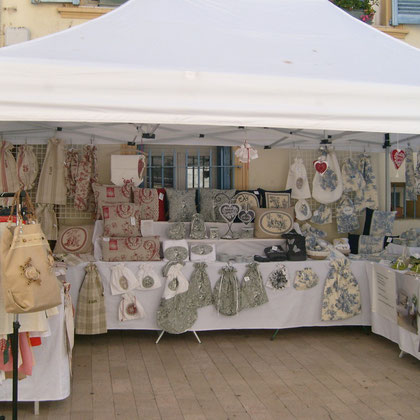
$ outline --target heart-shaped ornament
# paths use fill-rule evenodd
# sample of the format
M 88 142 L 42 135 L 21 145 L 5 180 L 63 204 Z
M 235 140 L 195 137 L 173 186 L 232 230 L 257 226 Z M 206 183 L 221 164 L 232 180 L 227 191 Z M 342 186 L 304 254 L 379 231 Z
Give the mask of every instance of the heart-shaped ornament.
M 228 223 L 232 223 L 238 215 L 241 209 L 239 205 L 230 203 L 224 203 L 219 207 L 219 211 L 223 219 Z
M 247 210 L 242 209 L 242 210 L 239 211 L 238 217 L 241 222 L 245 224 L 249 224 L 250 223 L 254 220 L 255 216 L 255 211 L 249 209 Z
M 393 162 L 396 169 L 397 170 L 400 168 L 405 158 L 406 154 L 404 150 L 399 149 L 395 149 L 391 151 L 391 159 Z
M 328 162 L 321 160 L 317 159 L 319 160 L 315 160 L 313 163 L 315 170 L 322 175 L 327 170 L 328 166 Z

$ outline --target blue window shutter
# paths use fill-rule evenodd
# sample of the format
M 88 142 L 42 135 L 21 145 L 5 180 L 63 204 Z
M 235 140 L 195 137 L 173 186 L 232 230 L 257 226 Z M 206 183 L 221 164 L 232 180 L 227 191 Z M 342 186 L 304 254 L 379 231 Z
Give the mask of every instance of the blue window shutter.
M 74 5 L 80 5 L 80 0 L 31 0 L 32 5 L 33 4 L 48 3 L 71 3 Z
M 217 175 L 217 188 L 222 189 L 232 189 L 231 169 L 232 161 L 231 150 L 231 146 L 226 147 L 217 147 L 217 164 L 218 168 Z
M 99 6 L 104 7 L 117 7 L 129 0 L 99 0 Z
M 392 25 L 395 26 L 401 24 L 420 24 L 420 0 L 392 0 Z

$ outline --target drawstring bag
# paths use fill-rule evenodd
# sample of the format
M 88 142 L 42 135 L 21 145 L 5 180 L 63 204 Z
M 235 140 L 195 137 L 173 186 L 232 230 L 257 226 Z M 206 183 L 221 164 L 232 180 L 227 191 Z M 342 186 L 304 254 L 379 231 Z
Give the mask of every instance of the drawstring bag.
M 239 282 L 236 273 L 236 269 L 232 266 L 229 265 L 222 268 L 220 271 L 221 276 L 216 283 L 213 290 L 213 301 L 217 311 L 222 314 L 228 316 L 232 316 L 238 314 L 240 309 L 239 300 Z
M 307 267 L 302 270 L 300 270 L 296 271 L 294 282 L 293 286 L 295 289 L 300 291 L 309 289 L 316 286 L 318 284 L 319 280 L 318 276 L 317 275 L 313 270 L 312 268 L 308 267 Z
M 213 299 L 211 285 L 210 280 L 208 274 L 206 270 L 207 264 L 203 262 L 198 263 L 194 263 L 194 270 L 191 276 L 190 281 L 190 288 L 191 298 L 196 304 L 198 308 L 204 307 L 213 304 Z
M 310 222 L 321 225 L 332 223 L 332 213 L 331 208 L 324 204 L 321 204 L 318 208 L 318 209 L 314 211 Z
M 17 163 L 17 172 L 19 183 L 21 188 L 27 191 L 33 188 L 39 170 L 38 161 L 32 146 L 26 145 L 21 145 L 18 150 Z
M 378 195 L 376 182 L 376 178 L 374 174 L 370 156 L 366 154 L 359 155 L 358 163 L 359 171 L 361 172 L 365 182 L 364 199 L 363 208 L 378 209 Z
M 25 199 L 28 210 L 29 223 L 23 225 L 19 205 L 20 190 L 15 194 L 11 213 L 13 213 L 14 205 L 18 205 L 17 225 L 10 224 L 4 231 L 1 238 L 0 253 L 1 281 L 6 312 L 18 314 L 36 312 L 55 307 L 61 304 L 60 284 L 53 270 L 54 260 L 47 240 L 41 229 L 40 224 L 31 220 L 33 216 L 33 205 L 27 193 Z
M 303 199 L 310 198 L 311 196 L 307 175 L 306 169 L 303 163 L 303 159 L 295 157 L 293 165 L 292 163 L 289 170 L 288 175 L 286 186 L 286 190 L 292 189 L 291 198 L 299 199 Z
M 138 282 L 137 289 L 142 290 L 153 290 L 161 287 L 161 282 L 160 278 L 154 270 L 152 266 L 147 264 L 142 264 L 139 268 L 137 275 L 137 280 Z
M 321 314 L 322 321 L 335 321 L 347 319 L 355 316 L 361 313 L 361 298 L 359 286 L 350 268 L 350 260 L 343 258 L 334 260 L 329 263 L 331 267 L 329 271 L 325 282 Z
M 320 203 L 325 204 L 331 203 L 336 201 L 341 197 L 343 190 L 343 186 L 341 172 L 335 152 L 328 152 L 326 160 L 328 165 L 326 170 L 322 174 L 316 171 L 313 180 L 313 186 L 312 195 L 314 199 Z
M 344 195 L 341 200 L 337 207 L 337 229 L 338 233 L 347 233 L 359 229 L 359 220 L 354 207 L 352 200 L 348 196 Z
M 107 332 L 106 314 L 104 296 L 104 289 L 97 267 L 94 263 L 90 263 L 85 268 L 86 274 L 80 288 L 77 305 L 75 325 L 75 334 L 90 335 L 102 334 Z
M 111 294 L 114 295 L 126 293 L 138 287 L 138 281 L 135 275 L 122 263 L 121 264 L 115 265 L 111 267 L 111 275 L 110 284 Z
M 282 264 L 278 264 L 274 270 L 269 274 L 266 284 L 267 287 L 277 290 L 281 290 L 286 288 L 289 287 L 288 272 L 288 271 L 286 266 Z
M 183 264 L 176 262 L 169 262 L 164 268 L 164 274 L 167 278 L 165 287 L 161 302 L 157 311 L 157 325 L 163 330 L 172 334 L 179 334 L 184 332 L 193 326 L 197 318 L 197 306 L 191 297 L 189 290 L 189 282 L 181 271 Z
M 144 309 L 137 299 L 136 296 L 130 293 L 124 293 L 122 297 L 119 307 L 119 321 L 121 322 L 138 319 L 142 319 L 147 315 Z
M 54 208 L 54 204 L 37 204 L 36 215 L 37 219 L 41 225 L 41 229 L 45 234 L 47 240 L 58 240 L 58 223 L 56 214 Z
M 258 264 L 254 262 L 247 265 L 247 269 L 244 275 L 240 288 L 240 310 L 248 308 L 254 308 L 258 306 L 262 305 L 268 302 L 268 298 L 263 282 L 262 276 L 258 268 Z

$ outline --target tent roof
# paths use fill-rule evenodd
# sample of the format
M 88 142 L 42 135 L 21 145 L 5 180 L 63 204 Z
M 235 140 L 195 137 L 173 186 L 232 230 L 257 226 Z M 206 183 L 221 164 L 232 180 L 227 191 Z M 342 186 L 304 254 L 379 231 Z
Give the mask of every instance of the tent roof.
M 325 0 L 144 0 L 132 0 L 114 11 L 98 19 L 40 39 L 0 49 L 0 121 L 30 121 L 110 123 L 149 123 L 217 126 L 280 127 L 295 129 L 384 132 L 420 134 L 420 50 L 394 39 L 355 19 Z

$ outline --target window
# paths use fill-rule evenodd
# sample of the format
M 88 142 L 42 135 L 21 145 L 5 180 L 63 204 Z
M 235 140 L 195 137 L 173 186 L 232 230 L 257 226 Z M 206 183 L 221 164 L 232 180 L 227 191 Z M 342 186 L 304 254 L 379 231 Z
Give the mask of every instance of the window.
M 420 0 L 392 0 L 392 25 L 395 26 L 401 24 L 420 24 Z
M 33 4 L 48 3 L 71 3 L 74 5 L 78 5 L 80 4 L 80 0 L 31 0 L 32 5 Z

